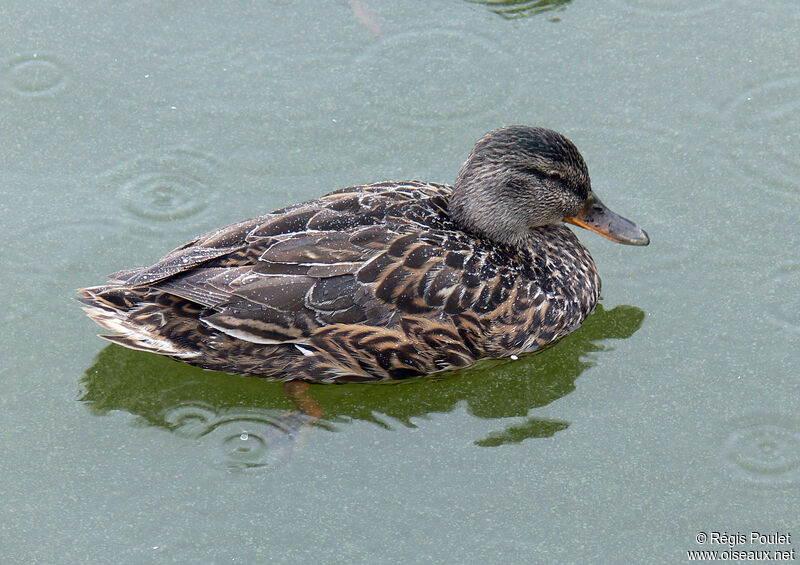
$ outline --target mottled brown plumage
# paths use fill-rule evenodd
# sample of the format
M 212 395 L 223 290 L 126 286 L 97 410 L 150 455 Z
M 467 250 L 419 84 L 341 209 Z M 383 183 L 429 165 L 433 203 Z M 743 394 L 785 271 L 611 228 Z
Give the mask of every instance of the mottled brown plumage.
M 476 146 L 453 187 L 416 181 L 379 183 L 345 189 L 206 234 L 174 250 L 153 266 L 115 273 L 107 284 L 78 291 L 90 317 L 116 334 L 105 338 L 128 347 L 159 353 L 205 368 L 289 380 L 344 382 L 400 379 L 467 366 L 479 359 L 501 357 L 533 351 L 564 336 L 580 325 L 596 305 L 601 284 L 592 257 L 562 220 L 603 206 L 592 195 L 585 163 L 575 147 L 562 135 L 545 129 L 514 126 L 490 132 Z M 646 243 L 627 224 L 623 243 Z

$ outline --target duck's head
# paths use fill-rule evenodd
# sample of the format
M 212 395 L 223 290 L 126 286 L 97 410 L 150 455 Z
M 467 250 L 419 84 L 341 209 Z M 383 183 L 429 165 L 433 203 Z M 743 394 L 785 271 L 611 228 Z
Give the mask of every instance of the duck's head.
M 464 229 L 506 244 L 519 245 L 526 240 L 531 229 L 566 221 L 598 233 L 615 242 L 631 245 L 648 245 L 648 235 L 635 224 L 606 208 L 592 190 L 587 166 L 576 146 L 562 134 L 543 128 L 523 126 L 508 126 L 490 132 L 480 139 L 459 172 L 448 206 L 451 216 Z

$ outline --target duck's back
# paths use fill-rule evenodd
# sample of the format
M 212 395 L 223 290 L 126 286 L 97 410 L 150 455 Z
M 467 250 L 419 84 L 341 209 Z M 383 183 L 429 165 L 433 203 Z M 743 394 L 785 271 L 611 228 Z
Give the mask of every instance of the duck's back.
M 292 380 L 349 381 L 405 378 L 468 365 L 483 357 L 500 357 L 533 350 L 562 336 L 581 323 L 596 304 L 600 284 L 590 255 L 566 226 L 547 226 L 533 230 L 529 247 L 511 249 L 461 231 L 447 215 L 448 186 L 431 183 L 378 183 L 341 190 L 317 199 L 211 232 L 178 248 L 150 267 L 115 273 L 108 284 L 79 291 L 90 317 L 117 334 L 107 338 L 129 347 L 165 354 L 206 368 Z

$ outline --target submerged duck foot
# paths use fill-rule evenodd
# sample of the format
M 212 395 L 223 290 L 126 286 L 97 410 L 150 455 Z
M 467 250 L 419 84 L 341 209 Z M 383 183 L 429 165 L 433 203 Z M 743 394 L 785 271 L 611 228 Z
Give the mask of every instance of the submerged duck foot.
M 284 392 L 301 413 L 308 417 L 311 424 L 323 416 L 324 410 L 321 405 L 308 394 L 308 390 L 311 384 L 305 381 L 293 380 L 295 381 L 288 381 L 284 383 Z

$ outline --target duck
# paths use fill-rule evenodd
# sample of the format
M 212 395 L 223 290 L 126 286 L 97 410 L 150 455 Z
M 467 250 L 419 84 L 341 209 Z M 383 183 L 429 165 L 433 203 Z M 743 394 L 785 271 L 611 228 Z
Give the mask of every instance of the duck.
M 602 282 L 590 253 L 567 224 L 583 227 L 620 244 L 648 246 L 650 237 L 639 226 L 608 209 L 593 191 L 586 163 L 575 145 L 562 134 L 546 128 L 517 125 L 495 129 L 478 140 L 452 185 L 418 181 L 380 182 L 346 188 L 206 233 L 173 250 L 151 266 L 115 272 L 104 285 L 79 288 L 77 297 L 89 317 L 112 333 L 100 337 L 126 347 L 164 355 L 202 368 L 299 384 L 394 381 L 465 368 L 483 359 L 514 358 L 550 345 L 579 327 L 597 306 Z

